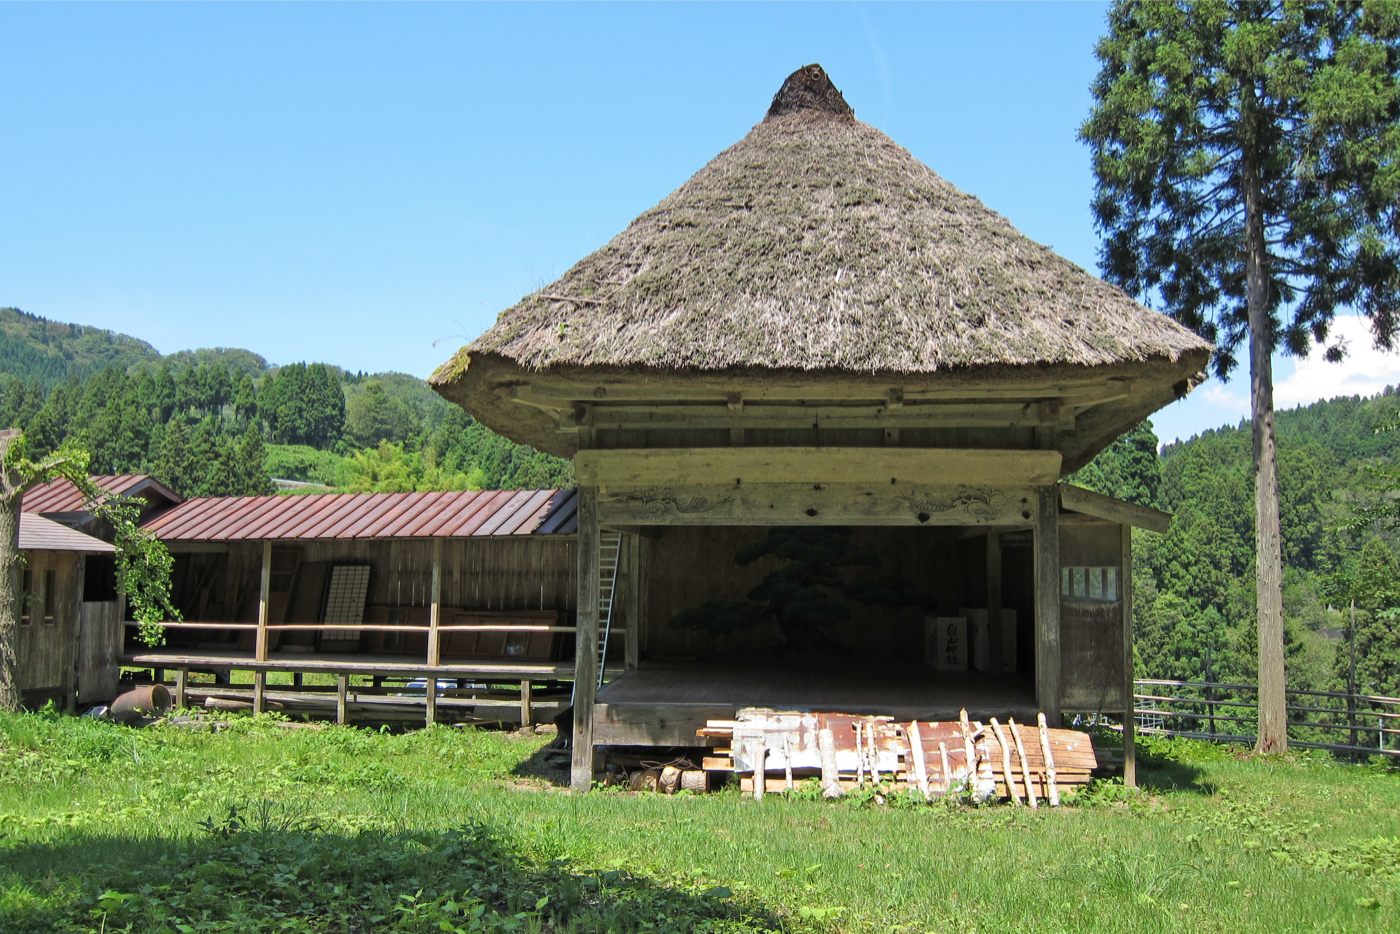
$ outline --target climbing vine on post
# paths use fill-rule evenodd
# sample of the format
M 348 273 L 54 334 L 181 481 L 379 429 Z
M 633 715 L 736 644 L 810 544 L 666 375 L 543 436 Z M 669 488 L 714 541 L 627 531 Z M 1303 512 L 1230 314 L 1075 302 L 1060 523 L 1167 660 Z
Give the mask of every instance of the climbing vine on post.
M 88 474 L 88 453 L 68 445 L 37 460 L 29 458 L 23 434 L 14 430 L 0 431 L 0 710 L 17 710 L 20 705 L 16 652 L 22 559 L 18 549 L 19 516 L 25 491 L 55 478 L 69 480 L 82 494 L 91 513 L 113 529 L 118 590 L 125 595 L 131 615 L 140 625 L 140 639 L 149 646 L 164 643 L 164 622 L 180 619 L 171 602 L 170 584 L 173 561 L 165 545 L 138 526 L 139 508 L 134 501 L 114 496 L 93 483 Z

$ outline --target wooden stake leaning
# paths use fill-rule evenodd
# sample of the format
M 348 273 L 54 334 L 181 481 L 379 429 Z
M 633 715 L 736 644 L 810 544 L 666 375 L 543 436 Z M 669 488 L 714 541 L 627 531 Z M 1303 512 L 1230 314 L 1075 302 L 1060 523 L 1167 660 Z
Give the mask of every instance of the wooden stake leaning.
M 844 793 L 841 784 L 836 758 L 834 733 L 828 728 L 822 728 L 818 734 L 818 748 L 822 774 L 823 796 L 827 798 L 834 798 L 841 797 Z
M 1019 806 L 1021 803 L 1012 768 L 1009 742 L 1005 736 L 1001 726 L 996 718 L 990 718 L 990 724 L 999 747 L 1003 773 L 1008 795 L 1014 806 Z
M 753 795 L 756 801 L 762 801 L 766 790 L 766 765 L 767 751 L 765 738 L 760 739 L 755 754 L 755 760 L 753 776 Z
M 789 737 L 785 732 L 783 738 L 783 750 L 785 762 L 785 786 L 788 791 L 794 790 L 791 749 Z
M 1018 728 L 1013 718 L 1008 718 L 1008 726 L 1013 738 L 1020 762 L 1021 771 L 1026 788 L 1028 804 L 1033 809 L 1039 808 L 1036 793 L 1032 783 L 1031 774 L 1024 747 Z
M 865 771 L 865 755 L 862 740 L 862 724 L 857 720 L 854 724 L 856 753 L 857 755 L 857 787 L 862 787 L 864 783 Z
M 969 795 L 975 793 L 977 766 L 975 749 L 967 711 L 964 707 L 960 710 L 959 721 L 963 737 L 966 772 L 966 778 L 965 782 Z
M 952 789 L 952 777 L 946 743 L 940 741 L 939 748 L 944 785 L 944 793 L 945 797 L 951 793 Z
M 874 722 L 867 722 L 865 734 L 869 757 L 873 784 L 879 786 L 881 781 L 878 760 L 878 750 L 875 739 L 875 726 Z
M 1038 724 L 1041 747 L 1044 758 L 1046 779 L 1051 807 L 1058 807 L 1060 803 L 1054 764 L 1049 736 L 1049 731 L 1046 718 L 1043 712 L 1038 714 Z
M 918 786 L 925 800 L 931 800 L 931 795 L 927 773 L 925 757 L 920 733 L 916 721 L 911 721 L 907 732 L 914 766 L 913 773 Z

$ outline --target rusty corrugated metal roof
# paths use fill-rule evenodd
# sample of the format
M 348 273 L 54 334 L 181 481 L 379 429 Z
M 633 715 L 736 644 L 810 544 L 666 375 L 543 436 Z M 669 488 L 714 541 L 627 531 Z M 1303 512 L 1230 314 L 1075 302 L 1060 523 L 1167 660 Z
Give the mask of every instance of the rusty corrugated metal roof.
M 113 545 L 33 513 L 23 511 L 20 516 L 19 533 L 19 550 L 24 551 L 61 551 L 94 554 L 113 553 Z
M 44 515 L 83 513 L 87 511 L 85 498 L 75 485 L 66 479 L 57 479 L 34 487 L 23 494 L 22 511 Z M 144 474 L 128 474 L 124 475 L 95 475 L 90 478 L 95 485 L 109 493 L 125 496 L 153 494 L 172 503 L 180 503 L 181 497 L 152 477 Z
M 352 540 L 356 539 L 453 538 L 531 535 L 571 535 L 577 533 L 577 498 L 575 490 L 548 490 L 338 494 L 244 497 L 209 497 L 187 500 L 143 524 L 146 529 L 163 541 Z

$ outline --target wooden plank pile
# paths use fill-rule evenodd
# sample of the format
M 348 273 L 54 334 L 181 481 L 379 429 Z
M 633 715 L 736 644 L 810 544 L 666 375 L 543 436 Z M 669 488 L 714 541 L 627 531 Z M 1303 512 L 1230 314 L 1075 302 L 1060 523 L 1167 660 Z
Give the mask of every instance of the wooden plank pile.
M 737 773 L 744 790 L 761 799 L 765 793 L 791 790 L 799 780 L 819 776 L 825 797 L 837 797 L 857 788 L 909 789 L 929 800 L 955 794 L 976 801 L 1002 798 L 1036 807 L 1043 800 L 1057 807 L 1062 789 L 1087 784 L 1098 763 L 1089 735 L 1078 731 L 1049 728 L 1042 713 L 1035 727 L 1014 723 L 970 721 L 964 709 L 958 721 L 895 721 L 891 717 L 743 708 L 733 720 L 711 720 L 696 734 L 712 742 L 729 742 L 703 761 L 704 770 Z

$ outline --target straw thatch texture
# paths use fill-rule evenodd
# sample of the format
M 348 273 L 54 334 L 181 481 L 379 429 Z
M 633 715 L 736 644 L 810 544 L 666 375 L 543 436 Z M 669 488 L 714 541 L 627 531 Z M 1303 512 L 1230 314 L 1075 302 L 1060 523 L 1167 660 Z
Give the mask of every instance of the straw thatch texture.
M 874 374 L 932 374 L 967 368 L 1047 365 L 1100 367 L 1200 355 L 1210 349 L 1204 340 L 1017 232 L 1006 219 L 952 186 L 879 131 L 858 121 L 819 68 L 808 67 L 790 77 L 765 120 L 627 229 L 554 282 L 503 312 L 495 325 L 434 375 L 435 384 L 451 384 L 461 377 L 471 356 L 490 355 L 526 369 L 600 367 L 657 372 L 773 369 Z

